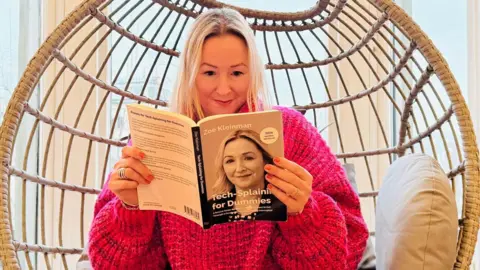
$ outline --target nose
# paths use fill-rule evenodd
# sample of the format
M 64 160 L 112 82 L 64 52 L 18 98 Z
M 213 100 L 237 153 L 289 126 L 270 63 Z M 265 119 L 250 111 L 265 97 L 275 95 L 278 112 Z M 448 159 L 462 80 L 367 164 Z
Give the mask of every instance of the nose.
M 243 162 L 244 161 L 238 161 L 236 164 L 236 172 L 242 172 L 245 168 Z
M 219 79 L 219 82 L 216 89 L 216 92 L 221 95 L 226 95 L 230 93 L 231 91 L 231 90 L 227 74 L 222 74 Z

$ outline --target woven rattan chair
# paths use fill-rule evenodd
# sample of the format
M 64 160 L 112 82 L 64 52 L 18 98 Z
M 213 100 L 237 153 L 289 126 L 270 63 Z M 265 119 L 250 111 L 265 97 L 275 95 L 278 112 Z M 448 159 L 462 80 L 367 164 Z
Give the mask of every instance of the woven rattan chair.
M 2 178 L 0 208 L 0 249 L 1 261 L 5 269 L 34 268 L 73 268 L 85 245 L 93 211 L 93 203 L 120 148 L 125 145 L 124 104 L 131 102 L 148 103 L 165 107 L 185 31 L 197 15 L 207 9 L 226 5 L 212 0 L 85 0 L 62 21 L 43 43 L 26 68 L 10 100 L 0 131 L 0 170 Z M 428 37 L 405 12 L 390 0 L 320 0 L 309 9 L 297 12 L 275 12 L 236 7 L 248 20 L 255 32 L 267 69 L 266 73 L 275 103 L 295 107 L 318 127 L 342 162 L 355 164 L 357 182 L 366 219 L 373 234 L 375 200 L 383 174 L 391 163 L 400 156 L 422 152 L 438 159 L 449 177 L 458 200 L 459 231 L 456 269 L 467 269 L 471 263 L 477 236 L 480 198 L 478 189 L 479 179 L 478 153 L 472 121 L 461 90 L 443 57 Z M 27 213 L 38 208 L 38 237 L 27 234 Z M 32 195 L 26 187 L 38 186 L 38 206 L 26 202 Z M 11 187 L 15 180 L 22 188 L 22 197 L 13 199 Z M 29 138 L 27 145 L 17 143 L 20 136 Z M 12 163 L 13 156 L 21 156 L 24 163 Z M 30 171 L 28 163 L 37 162 L 37 169 Z M 20 217 L 21 223 L 12 222 L 12 216 Z M 31 148 L 40 142 L 37 155 Z M 36 94 L 39 86 L 42 91 L 39 99 Z

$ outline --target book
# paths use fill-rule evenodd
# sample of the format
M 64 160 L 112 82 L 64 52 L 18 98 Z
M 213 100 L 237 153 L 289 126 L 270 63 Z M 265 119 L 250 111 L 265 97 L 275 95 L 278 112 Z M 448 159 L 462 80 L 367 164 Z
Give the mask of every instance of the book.
M 154 179 L 149 185 L 141 184 L 137 187 L 139 203 L 139 209 L 164 211 L 176 214 L 188 219 L 207 229 L 217 224 L 247 220 L 280 221 L 287 221 L 287 207 L 275 197 L 267 187 L 264 166 L 268 163 L 273 164 L 273 157 L 284 157 L 284 146 L 282 113 L 277 110 L 216 115 L 204 118 L 197 122 L 186 116 L 140 104 L 130 104 L 126 106 L 132 144 L 147 155 L 142 161 L 153 173 Z

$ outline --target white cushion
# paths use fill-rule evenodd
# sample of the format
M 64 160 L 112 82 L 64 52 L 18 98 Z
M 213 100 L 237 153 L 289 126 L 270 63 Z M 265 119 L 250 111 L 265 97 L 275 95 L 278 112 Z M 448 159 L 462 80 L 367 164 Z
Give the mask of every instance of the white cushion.
M 376 218 L 376 241 L 377 269 L 384 269 L 407 270 L 420 269 L 427 270 L 452 269 L 456 258 L 456 248 L 458 221 L 455 198 L 448 179 L 436 160 L 426 155 L 420 154 L 410 154 L 395 161 L 389 169 L 380 189 L 377 203 Z

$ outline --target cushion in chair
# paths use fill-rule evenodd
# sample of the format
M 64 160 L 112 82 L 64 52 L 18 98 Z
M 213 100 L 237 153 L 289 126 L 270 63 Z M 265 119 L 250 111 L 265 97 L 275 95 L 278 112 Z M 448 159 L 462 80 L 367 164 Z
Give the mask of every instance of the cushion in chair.
M 451 188 L 449 180 L 437 161 L 429 156 L 422 154 L 410 154 L 395 161 L 389 169 L 380 189 L 377 203 L 376 218 L 376 243 L 377 269 L 390 269 L 403 270 L 422 269 L 427 270 L 452 269 L 456 258 L 456 247 L 458 223 L 456 203 L 454 194 Z

